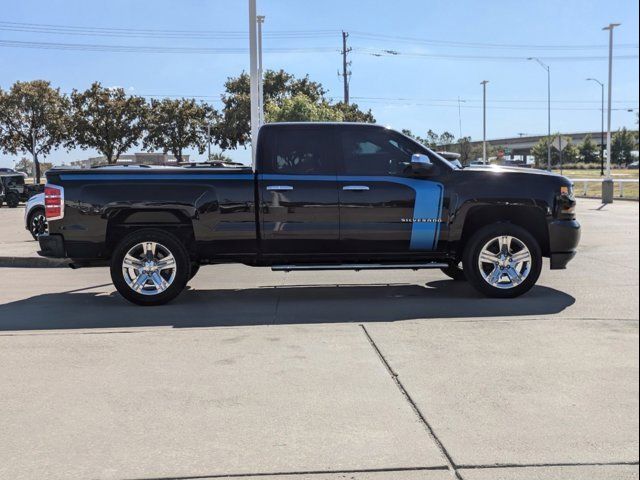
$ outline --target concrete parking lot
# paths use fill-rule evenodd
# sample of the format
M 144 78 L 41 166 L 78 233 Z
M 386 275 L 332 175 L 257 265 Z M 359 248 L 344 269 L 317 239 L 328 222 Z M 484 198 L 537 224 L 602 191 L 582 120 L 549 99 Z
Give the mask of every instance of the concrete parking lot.
M 139 308 L 122 301 L 111 285 L 107 269 L 0 268 L 0 479 L 145 479 L 240 478 L 277 480 L 558 479 L 635 479 L 639 478 L 638 405 L 638 362 L 639 214 L 637 202 L 619 202 L 603 208 L 597 201 L 581 200 L 578 207 L 584 233 L 580 253 L 566 271 L 544 271 L 538 286 L 524 297 L 508 301 L 481 298 L 466 284 L 453 282 L 437 271 L 275 273 L 241 266 L 204 267 L 179 300 L 160 308 Z M 21 227 L 21 210 L 0 209 L 0 258 L 19 244 L 24 250 L 37 247 Z

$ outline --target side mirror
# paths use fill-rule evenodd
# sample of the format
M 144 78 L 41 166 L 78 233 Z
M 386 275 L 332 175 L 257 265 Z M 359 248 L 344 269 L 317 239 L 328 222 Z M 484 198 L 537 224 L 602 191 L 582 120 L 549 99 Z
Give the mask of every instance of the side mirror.
M 411 160 L 411 164 L 412 172 L 417 175 L 424 176 L 428 175 L 434 170 L 434 166 L 429 157 L 423 154 L 413 154 Z

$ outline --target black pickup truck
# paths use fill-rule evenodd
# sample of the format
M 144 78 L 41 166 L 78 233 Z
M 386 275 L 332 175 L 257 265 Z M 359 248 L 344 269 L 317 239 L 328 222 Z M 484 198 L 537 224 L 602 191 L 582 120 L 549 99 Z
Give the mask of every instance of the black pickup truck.
M 513 298 L 530 290 L 540 275 L 543 257 L 550 257 L 550 269 L 564 269 L 575 254 L 580 235 L 571 183 L 567 178 L 537 170 L 495 167 L 460 168 L 410 138 L 388 128 L 367 124 L 284 123 L 264 125 L 259 132 L 255 168 L 199 168 L 111 167 L 86 170 L 58 169 L 48 170 L 45 202 L 50 234 L 39 237 L 42 256 L 71 258 L 71 266 L 110 266 L 113 284 L 126 299 L 141 305 L 159 305 L 176 297 L 203 264 L 235 263 L 269 267 L 278 271 L 349 269 L 440 269 L 455 280 L 468 280 L 477 290 L 490 297 Z

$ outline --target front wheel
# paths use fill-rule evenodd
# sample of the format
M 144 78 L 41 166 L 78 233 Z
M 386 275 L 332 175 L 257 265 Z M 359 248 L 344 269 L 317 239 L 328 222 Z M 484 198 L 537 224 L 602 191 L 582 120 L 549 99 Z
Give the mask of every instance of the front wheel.
M 513 298 L 528 292 L 535 284 L 540 276 L 542 265 L 542 255 L 540 247 L 535 238 L 526 230 L 516 225 L 505 223 L 496 223 L 483 228 L 476 232 L 469 240 L 465 249 L 463 264 L 466 276 L 470 283 L 480 292 L 489 297 L 498 298 Z
M 111 276 L 115 287 L 123 297 L 133 303 L 144 306 L 152 306 L 164 304 L 172 300 L 182 292 L 189 279 L 191 269 L 190 260 L 186 249 L 179 239 L 173 235 L 162 230 L 146 229 L 134 232 L 124 238 L 117 246 L 112 256 L 111 263 Z

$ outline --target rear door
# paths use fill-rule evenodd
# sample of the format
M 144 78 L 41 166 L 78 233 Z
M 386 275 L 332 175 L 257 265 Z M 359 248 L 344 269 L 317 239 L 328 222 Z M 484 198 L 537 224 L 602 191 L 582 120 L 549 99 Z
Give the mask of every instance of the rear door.
M 357 253 L 406 256 L 439 250 L 444 188 L 437 180 L 437 168 L 434 177 L 416 179 L 411 170 L 411 158 L 414 153 L 429 154 L 428 150 L 398 133 L 385 128 L 369 126 L 351 126 L 343 129 L 340 136 L 341 160 L 338 181 L 340 201 L 340 235 L 341 249 L 346 252 Z
M 322 254 L 335 252 L 339 245 L 339 200 L 337 186 L 337 140 L 335 126 L 310 124 L 306 125 L 266 125 L 261 132 L 261 145 L 258 162 L 259 171 L 258 184 L 260 199 L 261 231 L 262 253 L 285 256 L 292 254 Z

